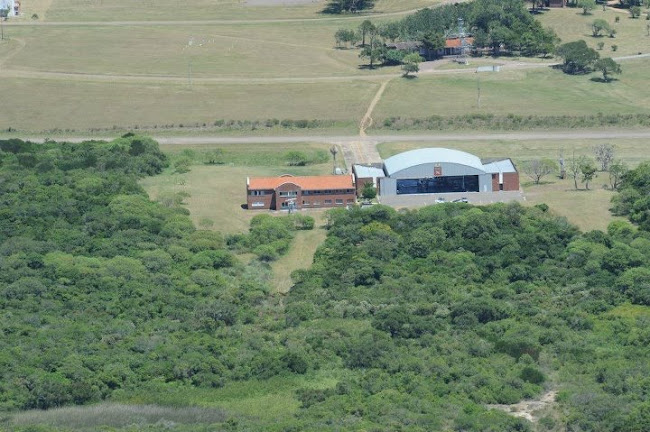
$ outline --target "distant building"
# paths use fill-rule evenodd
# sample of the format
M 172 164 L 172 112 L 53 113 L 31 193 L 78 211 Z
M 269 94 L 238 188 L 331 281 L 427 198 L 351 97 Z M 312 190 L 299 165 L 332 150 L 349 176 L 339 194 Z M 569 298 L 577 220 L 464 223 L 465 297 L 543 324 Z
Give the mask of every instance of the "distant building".
M 567 0 L 546 0 L 546 5 L 547 7 L 558 8 L 563 8 L 567 6 Z
M 20 14 L 20 2 L 17 0 L 0 0 L 0 9 L 6 10 L 8 9 L 9 10 L 7 16 L 11 17 L 12 16 L 16 16 Z
M 297 209 L 306 208 L 319 208 L 342 207 L 356 203 L 356 191 L 353 175 L 305 176 L 298 176 L 284 175 L 279 177 L 259 177 L 247 178 L 246 192 L 248 209 L 260 209 L 275 210 L 288 209 L 292 207 Z
M 389 43 L 386 44 L 386 48 L 409 52 L 418 52 L 421 56 L 427 60 L 448 56 L 457 56 L 462 55 L 462 39 L 458 37 L 448 37 L 445 42 L 445 47 L 437 50 L 430 50 L 420 41 L 409 41 Z M 470 51 L 473 47 L 474 37 L 465 37 L 465 48 Z
M 462 151 L 442 148 L 426 148 L 400 153 L 384 161 L 384 169 L 385 177 L 379 179 L 381 196 L 417 194 L 431 194 L 461 192 L 484 192 L 515 191 L 519 190 L 519 175 L 514 165 L 510 159 L 506 158 L 482 160 L 476 156 Z
M 379 194 L 379 179 L 385 177 L 381 162 L 380 164 L 366 165 L 353 165 L 353 171 L 355 178 L 356 188 L 358 196 L 361 196 L 364 186 L 369 183 L 375 187 Z

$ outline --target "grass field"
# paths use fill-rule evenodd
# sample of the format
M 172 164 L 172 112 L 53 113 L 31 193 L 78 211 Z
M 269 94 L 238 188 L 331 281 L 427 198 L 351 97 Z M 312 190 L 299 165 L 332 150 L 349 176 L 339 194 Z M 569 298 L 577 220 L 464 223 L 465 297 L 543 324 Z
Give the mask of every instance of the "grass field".
M 583 155 L 593 157 L 593 146 L 604 143 L 614 144 L 616 157 L 626 162 L 632 168 L 640 162 L 648 159 L 649 149 L 647 141 L 641 140 L 587 140 L 555 141 L 513 141 L 460 142 L 438 143 L 431 145 L 420 143 L 386 143 L 379 146 L 380 153 L 383 158 L 412 149 L 432 146 L 454 148 L 474 154 L 482 158 L 493 157 L 510 157 L 517 164 L 530 159 L 544 157 L 558 160 L 560 149 L 564 151 L 565 160 L 569 160 L 575 149 L 576 156 Z M 589 191 L 584 190 L 584 185 L 578 182 L 579 190 L 574 189 L 573 179 L 561 180 L 551 175 L 543 179 L 544 184 L 534 185 L 525 174 L 520 173 L 522 183 L 526 199 L 525 203 L 529 205 L 545 203 L 557 214 L 565 217 L 572 223 L 584 231 L 595 229 L 605 230 L 608 224 L 616 218 L 609 212 L 610 202 L 613 192 L 604 189 L 603 185 L 609 183 L 608 175 L 602 172 L 591 182 Z
M 301 269 L 307 269 L 311 267 L 316 249 L 325 239 L 327 233 L 324 226 L 325 210 L 319 211 L 311 211 L 306 214 L 315 218 L 316 222 L 314 229 L 307 231 L 298 231 L 292 241 L 290 249 L 287 254 L 282 257 L 272 264 L 272 276 L 271 283 L 279 293 L 288 293 L 293 284 L 290 275 L 294 270 Z
M 235 147 L 218 146 L 227 152 L 238 153 L 239 164 L 211 166 L 203 165 L 194 165 L 188 174 L 174 174 L 170 171 L 158 176 L 145 178 L 141 184 L 153 199 L 167 192 L 187 192 L 190 196 L 186 200 L 186 206 L 190 211 L 190 216 L 196 226 L 199 226 L 199 221 L 206 218 L 214 221 L 213 229 L 228 234 L 248 231 L 250 219 L 258 213 L 242 209 L 242 205 L 246 203 L 246 178 L 254 176 L 273 176 L 287 173 L 297 175 L 320 174 L 330 173 L 332 168 L 331 162 L 304 167 L 273 166 L 260 162 L 255 167 L 255 158 L 251 162 L 250 157 L 264 159 L 264 153 L 282 153 L 292 149 L 303 149 L 307 148 L 327 150 L 329 146 L 322 144 L 294 144 L 290 145 L 239 146 Z
M 0 92 L 5 100 L 12 100 L 11 109 L 4 112 L 0 119 L 0 130 L 9 128 L 32 131 L 44 131 L 57 128 L 64 129 L 110 128 L 114 125 L 130 127 L 177 125 L 212 124 L 215 120 L 248 119 L 327 119 L 347 122 L 354 129 L 379 85 L 372 82 L 358 81 L 347 83 L 326 82 L 307 84 L 282 83 L 273 85 L 255 84 L 226 84 L 204 85 L 194 84 L 191 89 L 185 84 L 145 85 L 133 83 L 89 82 L 72 82 L 61 80 L 22 79 L 0 79 Z
M 414 80 L 392 80 L 372 115 L 376 121 L 393 116 L 420 118 L 435 115 L 445 116 L 479 112 L 497 114 L 542 115 L 578 115 L 602 113 L 636 113 L 650 108 L 650 88 L 646 85 L 647 71 L 650 67 L 650 59 L 622 63 L 623 73 L 616 81 L 607 84 L 591 81 L 588 76 L 571 76 L 549 68 L 530 70 L 505 71 L 497 73 L 467 74 L 452 76 L 421 76 Z M 480 78 L 481 110 L 477 108 L 477 78 Z
M 336 49 L 333 35 L 339 27 L 356 28 L 357 22 L 327 22 L 309 23 L 267 23 L 244 25 L 195 26 L 122 26 L 118 28 L 98 26 L 12 27 L 7 31 L 10 36 L 24 41 L 26 47 L 4 64 L 8 68 L 19 71 L 71 72 L 76 74 L 141 75 L 156 77 L 178 76 L 187 77 L 190 60 L 193 77 L 246 78 L 307 77 L 362 75 L 396 72 L 398 68 L 381 68 L 370 71 L 358 69 L 365 61 L 358 58 L 359 50 Z
M 257 19 L 294 18 L 320 18 L 326 16 L 320 13 L 326 4 L 326 0 L 302 1 L 277 1 L 278 7 L 262 6 L 271 2 L 255 0 L 190 0 L 180 4 L 173 0 L 142 0 L 135 2 L 127 0 L 48 0 L 50 4 L 42 0 L 40 4 L 33 8 L 34 12 L 38 12 L 49 21 L 156 20 Z M 377 0 L 375 9 L 368 14 L 388 13 L 424 7 L 437 2 L 429 0 Z M 25 10 L 31 15 L 31 9 L 28 5 Z
M 650 52 L 650 37 L 647 32 L 645 15 L 638 19 L 631 19 L 626 10 L 618 10 L 611 8 L 604 12 L 599 6 L 588 15 L 582 15 L 582 9 L 567 8 L 563 9 L 551 9 L 537 16 L 544 26 L 553 28 L 564 43 L 582 39 L 592 48 L 597 49 L 598 42 L 604 42 L 604 49 L 598 53 L 603 57 L 609 57 Z M 595 19 L 605 19 L 616 32 L 616 38 L 611 38 L 607 35 L 600 37 L 592 37 L 591 24 Z M 617 52 L 611 50 L 611 45 L 618 45 Z M 615 23 L 615 17 L 619 17 L 619 22 Z M 642 12 L 648 11 L 643 7 Z

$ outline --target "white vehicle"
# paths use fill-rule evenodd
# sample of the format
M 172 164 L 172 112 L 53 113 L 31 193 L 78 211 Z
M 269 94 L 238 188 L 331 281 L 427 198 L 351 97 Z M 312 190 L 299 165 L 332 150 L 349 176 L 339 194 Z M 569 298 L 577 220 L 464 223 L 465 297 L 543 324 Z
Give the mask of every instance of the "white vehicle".
M 440 203 L 444 203 L 447 201 L 444 198 L 440 197 L 438 197 L 435 201 L 436 204 Z

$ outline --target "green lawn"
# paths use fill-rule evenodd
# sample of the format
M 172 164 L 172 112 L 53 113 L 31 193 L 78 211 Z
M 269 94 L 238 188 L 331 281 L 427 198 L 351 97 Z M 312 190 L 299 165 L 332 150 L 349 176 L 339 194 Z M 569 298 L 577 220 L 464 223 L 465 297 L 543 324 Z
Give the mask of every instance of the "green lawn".
M 647 32 L 647 22 L 644 15 L 639 19 L 631 19 L 626 11 L 622 10 L 618 11 L 612 8 L 605 11 L 598 7 L 588 15 L 582 15 L 582 9 L 567 8 L 563 9 L 551 9 L 537 16 L 544 26 L 553 28 L 564 43 L 582 39 L 592 48 L 597 49 L 598 42 L 604 42 L 604 49 L 600 51 L 601 57 L 609 57 L 650 52 L 650 38 Z M 607 35 L 602 37 L 592 37 L 591 24 L 595 19 L 605 19 L 617 32 L 615 38 L 611 38 Z M 616 52 L 611 50 L 612 45 L 619 46 Z M 619 17 L 619 22 L 615 23 L 615 17 Z M 643 13 L 648 11 L 642 8 Z
M 260 213 L 243 209 L 242 205 L 246 203 L 246 178 L 257 176 L 273 176 L 287 173 L 297 175 L 326 174 L 331 172 L 331 162 L 305 167 L 295 167 L 281 166 L 271 154 L 285 153 L 290 150 L 318 149 L 327 151 L 329 146 L 325 144 L 307 144 L 270 145 L 220 146 L 225 152 L 237 155 L 232 157 L 233 165 L 220 165 L 216 166 L 198 165 L 192 166 L 191 172 L 184 174 L 174 174 L 170 170 L 158 176 L 145 178 L 141 183 L 152 199 L 169 192 L 185 192 L 190 195 L 185 201 L 187 207 L 190 211 L 190 216 L 196 226 L 199 226 L 199 221 L 206 218 L 214 222 L 213 229 L 227 234 L 244 232 L 248 230 L 250 219 Z M 266 153 L 276 166 L 259 161 Z
M 638 113 L 650 108 L 650 89 L 646 84 L 650 60 L 645 59 L 622 63 L 623 73 L 618 80 L 607 84 L 591 81 L 589 76 L 571 76 L 549 68 L 528 70 L 505 71 L 497 73 L 446 75 L 422 75 L 414 80 L 392 80 L 372 115 L 375 120 L 380 120 L 393 116 L 420 118 L 433 115 L 450 116 L 478 112 L 496 114 L 540 115 L 544 116 L 561 115 L 586 115 L 599 113 Z M 480 79 L 481 109 L 477 108 L 478 79 Z

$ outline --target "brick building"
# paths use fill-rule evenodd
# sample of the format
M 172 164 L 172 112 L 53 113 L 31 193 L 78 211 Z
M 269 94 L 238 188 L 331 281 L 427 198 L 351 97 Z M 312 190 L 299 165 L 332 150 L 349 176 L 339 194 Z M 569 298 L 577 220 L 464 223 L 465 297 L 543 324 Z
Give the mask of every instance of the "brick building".
M 295 208 L 318 208 L 343 207 L 356 202 L 356 190 L 353 175 L 305 176 L 298 176 L 284 175 L 279 177 L 259 177 L 247 178 L 247 209 L 261 209 L 274 210 L 289 209 L 291 202 L 295 203 Z

